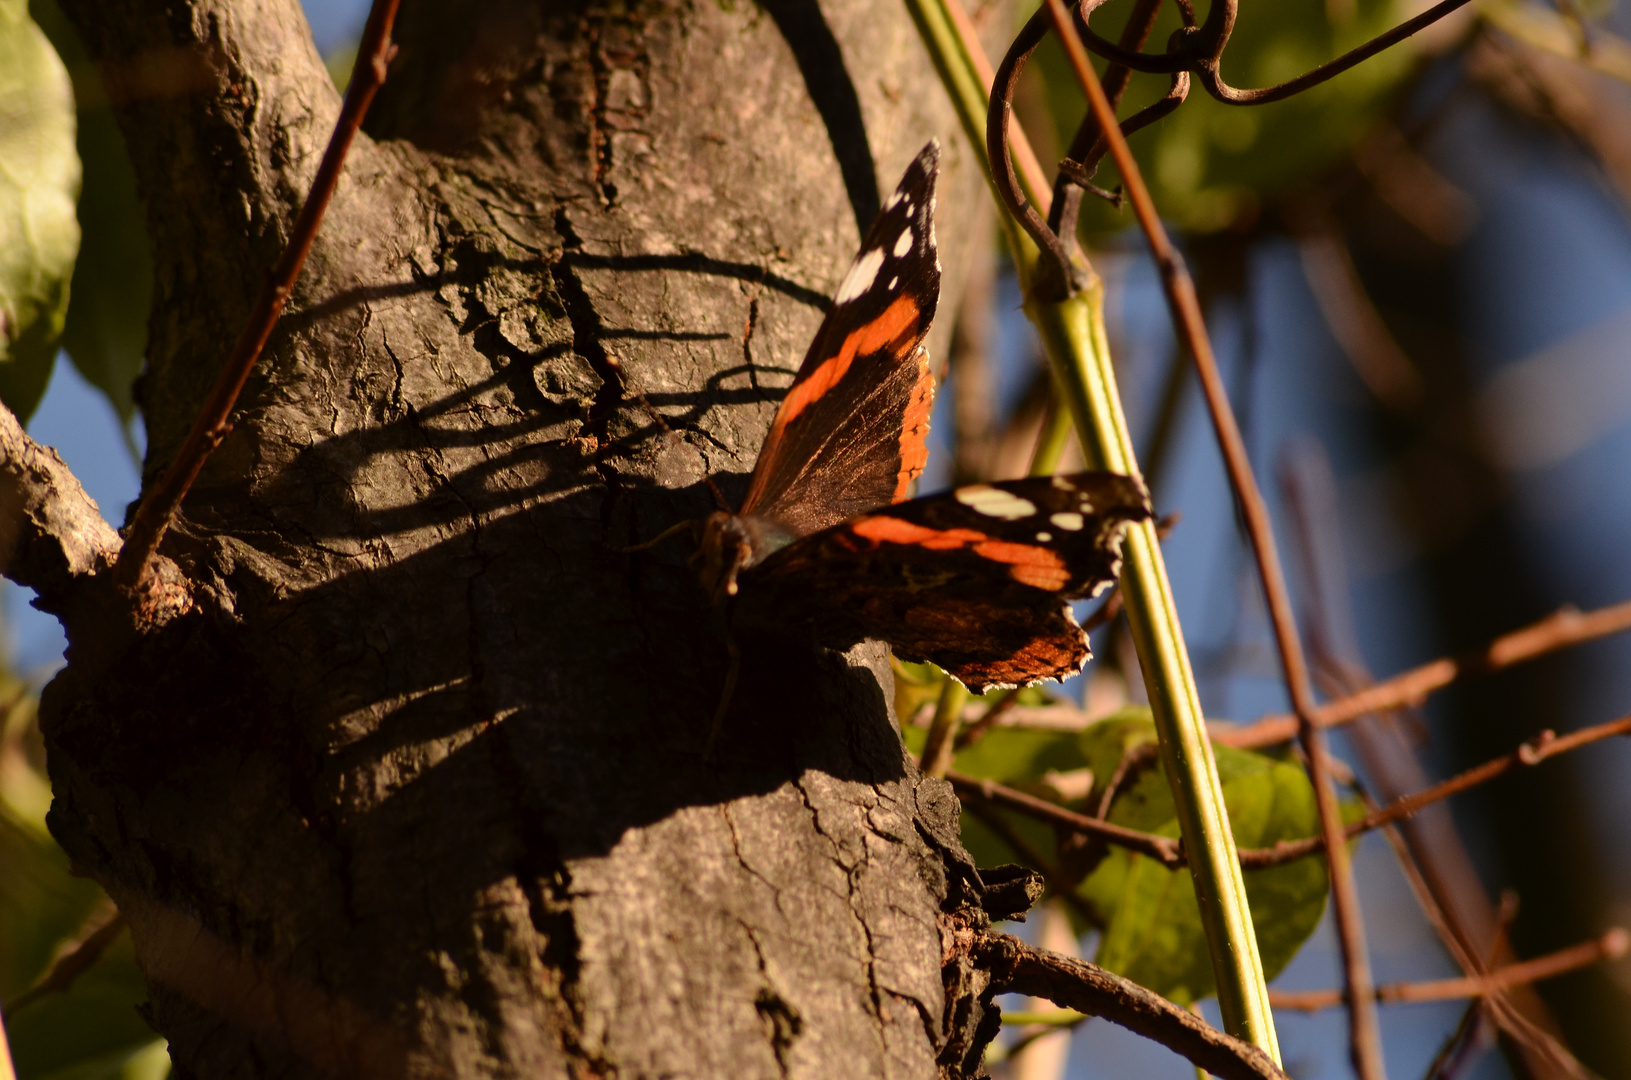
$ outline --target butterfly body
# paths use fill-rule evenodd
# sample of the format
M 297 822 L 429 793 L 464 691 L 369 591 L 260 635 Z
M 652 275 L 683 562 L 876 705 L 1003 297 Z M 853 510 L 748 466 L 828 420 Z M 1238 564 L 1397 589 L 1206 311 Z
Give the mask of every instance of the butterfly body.
M 887 641 L 906 659 L 933 661 L 973 688 L 1027 684 L 1078 672 L 1091 653 L 1067 603 L 1102 591 L 1118 573 L 1120 536 L 1128 522 L 1149 518 L 1148 500 L 1138 480 L 1105 472 L 982 484 L 908 501 L 911 484 L 923 471 L 934 384 L 923 342 L 938 302 L 940 271 L 932 229 L 938 150 L 932 143 L 915 160 L 869 232 L 780 407 L 758 457 L 740 513 L 715 513 L 704 522 L 695 563 L 704 588 L 738 628 L 762 624 L 807 629 L 818 643 L 839 649 L 869 638 Z

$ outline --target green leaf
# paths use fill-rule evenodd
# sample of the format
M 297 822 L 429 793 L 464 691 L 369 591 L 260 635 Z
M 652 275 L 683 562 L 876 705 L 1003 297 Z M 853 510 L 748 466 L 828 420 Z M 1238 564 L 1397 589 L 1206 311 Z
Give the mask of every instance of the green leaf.
M 69 287 L 81 235 L 74 210 L 82 172 L 75 147 L 76 127 L 73 93 L 66 69 L 45 35 L 30 17 L 24 0 L 0 0 L 0 399 L 23 419 L 32 413 L 48 383 L 68 307 Z
M 1096 961 L 1184 1005 L 1215 992 L 1211 967 L 1188 869 L 1169 871 L 1154 861 L 1111 846 L 1076 889 L 1103 933 Z M 1071 808 L 1090 813 L 1126 755 L 1157 741 L 1147 706 L 1130 706 L 1080 732 L 997 727 L 955 757 L 956 770 L 1059 801 L 1056 788 L 1079 786 L 1063 782 L 1090 774 L 1095 780 L 1091 796 Z M 1319 824 L 1311 787 L 1301 766 L 1255 753 L 1214 745 L 1225 801 L 1238 847 L 1263 847 L 1316 834 Z M 1327 888 L 1324 859 L 1313 857 L 1244 875 L 1266 976 L 1272 978 L 1282 970 L 1316 927 L 1323 912 Z M 1166 776 L 1153 757 L 1149 765 L 1128 775 L 1110 810 L 1111 822 L 1158 835 L 1178 837 L 1179 828 Z M 962 841 L 979 866 L 992 866 L 1022 858 L 1010 843 L 973 814 L 964 812 Z M 1053 827 L 1018 814 L 1002 815 L 1010 829 L 1046 859 L 1069 864 L 1074 855 L 1061 860 Z M 922 743 L 922 730 L 906 730 L 908 746 Z
M 152 255 L 133 171 L 123 137 L 106 102 L 81 102 L 77 144 L 85 175 L 77 209 L 82 236 L 61 343 L 79 373 L 107 397 L 126 426 L 135 416 L 133 385 L 144 361 L 153 288 Z M 92 71 L 92 67 L 73 29 L 52 0 L 32 0 L 33 15 L 64 61 L 75 71 Z
M 1077 890 L 1104 926 L 1096 962 L 1177 1002 L 1186 1004 L 1214 993 L 1213 976 L 1188 869 L 1168 870 L 1153 860 L 1114 847 Z M 1300 766 L 1246 751 L 1217 746 L 1213 747 L 1236 844 L 1244 849 L 1317 834 L 1318 818 L 1311 786 Z M 1319 922 L 1324 909 L 1327 886 L 1324 858 L 1310 857 L 1281 866 L 1245 873 L 1245 884 L 1265 973 L 1271 979 L 1285 967 Z M 1179 829 L 1164 770 L 1153 766 L 1137 776 L 1113 804 L 1109 818 L 1115 824 L 1177 838 Z M 1084 757 L 1107 777 L 1127 749 L 1155 739 L 1153 724 L 1144 717 L 1125 716 L 1090 727 L 1081 737 Z

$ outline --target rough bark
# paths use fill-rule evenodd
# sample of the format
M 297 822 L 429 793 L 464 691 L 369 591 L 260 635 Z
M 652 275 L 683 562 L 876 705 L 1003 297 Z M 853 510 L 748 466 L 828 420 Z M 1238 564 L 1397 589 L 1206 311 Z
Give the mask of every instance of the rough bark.
M 49 606 L 52 600 L 77 591 L 83 579 L 109 567 L 120 546 L 118 536 L 56 452 L 31 441 L 11 411 L 0 405 L 0 574 L 35 590 Z
M 192 607 L 160 625 L 133 627 L 106 603 L 64 604 L 70 658 L 41 705 L 56 800 L 49 823 L 80 868 L 104 883 L 128 919 L 151 987 L 150 1013 L 183 1076 L 957 1076 L 992 1028 L 984 976 L 943 944 L 982 919 L 949 788 L 915 773 L 892 726 L 889 673 L 878 647 L 827 655 L 790 642 L 747 642 L 746 673 L 714 762 L 702 752 L 726 663 L 721 629 L 676 549 L 631 556 L 616 549 L 711 508 L 704 474 L 738 497 L 778 398 L 880 195 L 929 135 L 946 143 L 939 232 L 953 300 L 964 260 L 959 208 L 983 193 L 913 29 L 899 5 L 843 0 L 420 3 L 404 10 L 392 78 L 350 163 L 289 313 L 163 549 L 191 584 Z M 152 478 L 175 450 L 293 217 L 339 106 L 294 0 L 64 0 L 116 103 L 148 212 L 158 283 L 142 400 Z M 656 428 L 635 394 L 666 415 L 675 437 Z

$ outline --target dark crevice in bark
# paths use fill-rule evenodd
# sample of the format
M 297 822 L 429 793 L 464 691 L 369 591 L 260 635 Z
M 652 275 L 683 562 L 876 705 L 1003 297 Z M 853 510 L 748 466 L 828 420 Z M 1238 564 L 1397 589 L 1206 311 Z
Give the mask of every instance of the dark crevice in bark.
M 543 821 L 544 810 L 533 797 L 526 777 L 515 766 L 517 748 L 511 746 L 493 760 L 497 773 L 505 779 L 518 820 L 525 822 L 523 853 L 514 867 L 515 879 L 526 897 L 529 922 L 542 941 L 539 958 L 547 970 L 554 971 L 559 999 L 557 1037 L 566 1056 L 588 1062 L 592 1075 L 616 1075 L 609 1062 L 588 1053 L 583 1045 L 583 1003 L 578 989 L 580 944 L 571 906 L 572 878 L 570 867 L 560 854 L 560 842 Z
M 789 1055 L 794 1043 L 802 1033 L 803 1023 L 798 1011 L 773 991 L 767 988 L 761 990 L 755 999 L 755 1007 L 766 1028 L 766 1033 L 782 1075 L 791 1077 L 792 1071 L 789 1062 Z M 763 971 L 763 957 L 760 953 L 761 969 Z
M 749 376 L 750 384 L 762 400 L 767 402 L 779 400 L 780 394 L 762 387 L 759 380 L 760 371 L 753 354 L 753 340 L 760 314 L 760 301 L 759 290 L 755 289 L 749 299 L 749 310 L 742 340 L 743 363 Z
M 554 227 L 562 245 L 561 254 L 551 263 L 550 272 L 555 294 L 571 327 L 573 352 L 587 363 L 601 380 L 599 390 L 588 407 L 584 433 L 597 442 L 593 465 L 606 489 L 600 505 L 600 522 L 609 535 L 621 499 L 625 496 L 625 486 L 616 469 L 612 468 L 607 459 L 612 450 L 611 422 L 625 399 L 624 374 L 609 355 L 604 344 L 604 328 L 599 313 L 567 260 L 574 254 L 581 252 L 583 244 L 572 227 L 567 205 L 561 205 L 555 212 Z
M 567 207 L 556 209 L 555 228 L 563 243 L 563 254 L 551 267 L 552 280 L 571 326 L 573 351 L 593 368 L 603 383 L 588 411 L 588 430 L 603 442 L 607 441 L 611 415 L 623 404 L 625 390 L 622 371 L 611 359 L 604 345 L 605 328 L 598 312 L 579 278 L 572 272 L 570 256 L 582 250 L 583 243 L 573 230 Z
M 618 204 L 618 188 L 610 178 L 614 168 L 614 139 L 619 132 L 639 133 L 646 97 L 650 94 L 648 78 L 649 60 L 644 50 L 644 24 L 637 9 L 620 17 L 603 14 L 599 20 L 588 20 L 588 55 L 592 73 L 592 95 L 588 111 L 590 152 L 593 162 L 593 179 L 603 205 L 610 209 Z M 624 79 L 613 85 L 617 74 L 633 76 L 633 84 Z

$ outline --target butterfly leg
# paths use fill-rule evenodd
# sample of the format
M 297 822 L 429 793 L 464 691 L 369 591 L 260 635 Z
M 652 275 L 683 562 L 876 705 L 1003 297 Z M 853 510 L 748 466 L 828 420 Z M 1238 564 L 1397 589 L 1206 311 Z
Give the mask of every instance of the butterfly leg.
M 725 717 L 735 692 L 741 665 L 741 655 L 733 635 L 727 633 L 726 642 L 729 659 L 729 664 L 720 700 L 713 718 L 704 753 L 704 761 L 711 761 L 715 745 Z

